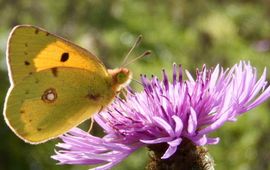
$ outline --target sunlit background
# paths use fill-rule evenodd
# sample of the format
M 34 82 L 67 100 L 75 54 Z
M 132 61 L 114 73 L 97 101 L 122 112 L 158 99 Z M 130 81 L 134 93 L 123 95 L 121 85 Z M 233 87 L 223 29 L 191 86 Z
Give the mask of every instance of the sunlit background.
M 2 110 L 5 95 L 9 85 L 5 55 L 7 37 L 13 26 L 20 24 L 29 24 L 38 26 L 64 37 L 87 49 L 101 58 L 108 68 L 114 68 L 120 66 L 121 62 L 138 35 L 143 34 L 143 40 L 139 47 L 132 52 L 130 59 L 134 58 L 147 50 L 152 50 L 152 55 L 132 63 L 129 67 L 133 72 L 135 79 L 139 80 L 139 74 L 156 75 L 160 77 L 162 67 L 171 72 L 174 61 L 194 73 L 197 67 L 201 68 L 204 63 L 208 68 L 219 64 L 225 67 L 230 67 L 241 60 L 248 60 L 258 69 L 261 74 L 264 67 L 270 68 L 270 0 L 214 0 L 204 1 L 172 0 L 164 1 L 150 0 L 146 1 L 142 0 L 87 0 L 83 1 L 53 0 L 42 1 L 28 0 L 0 0 L 0 97 Z M 270 101 L 240 117 L 236 123 L 228 123 L 212 135 L 221 137 L 221 142 L 217 145 L 208 147 L 215 160 L 217 170 L 235 169 L 240 170 L 249 170 L 253 169 L 262 170 L 270 169 Z M 86 170 L 88 166 L 57 165 L 50 157 L 54 152 L 54 145 L 59 141 L 55 140 L 39 145 L 30 145 L 17 138 L 6 125 L 2 116 L 0 120 L 0 170 Z M 125 170 L 139 170 L 144 169 L 148 159 L 147 149 L 142 149 L 129 157 L 114 169 Z M 133 81 L 132 86 L 140 90 L 139 84 Z M 270 76 L 269 71 L 268 80 Z

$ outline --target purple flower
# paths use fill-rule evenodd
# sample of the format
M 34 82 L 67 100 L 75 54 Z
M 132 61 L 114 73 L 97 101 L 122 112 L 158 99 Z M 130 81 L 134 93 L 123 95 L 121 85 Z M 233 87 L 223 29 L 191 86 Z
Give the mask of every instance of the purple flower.
M 188 71 L 185 72 L 188 80 L 183 80 L 182 68 L 174 64 L 173 71 L 172 83 L 170 83 L 164 69 L 162 82 L 154 75 L 150 80 L 145 76 L 141 76 L 144 91 L 135 93 L 129 89 L 125 100 L 118 98 L 101 113 L 95 116 L 95 120 L 104 130 L 106 134 L 103 138 L 93 136 L 77 128 L 73 129 L 68 133 L 62 136 L 63 143 L 57 145 L 61 150 L 57 151 L 53 158 L 57 160 L 62 164 L 92 164 L 90 165 L 103 164 L 95 169 L 108 169 L 116 165 L 140 147 L 153 144 L 167 143 L 168 147 L 161 159 L 166 159 L 172 156 L 176 151 L 183 139 L 187 139 L 196 145 L 201 146 L 209 144 L 217 144 L 220 138 L 211 138 L 207 135 L 223 125 L 226 121 L 235 121 L 238 116 L 252 109 L 268 99 L 270 96 L 270 86 L 267 86 L 265 69 L 261 77 L 257 80 L 257 71 L 249 63 L 241 62 L 230 69 L 223 69 L 218 65 L 213 69 L 207 69 L 204 65 L 201 71 L 197 70 L 195 80 Z

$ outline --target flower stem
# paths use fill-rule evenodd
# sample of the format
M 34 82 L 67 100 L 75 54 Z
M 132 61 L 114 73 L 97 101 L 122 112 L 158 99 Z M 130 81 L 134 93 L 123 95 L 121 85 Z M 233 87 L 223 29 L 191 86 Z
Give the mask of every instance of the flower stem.
M 146 169 L 151 170 L 201 170 L 214 170 L 214 161 L 208 151 L 206 147 L 198 146 L 194 145 L 193 143 L 186 139 L 184 139 L 174 155 L 167 159 L 161 159 L 162 156 L 167 148 L 167 144 L 163 143 L 162 144 L 150 145 L 148 147 L 150 151 L 150 161 L 147 166 Z

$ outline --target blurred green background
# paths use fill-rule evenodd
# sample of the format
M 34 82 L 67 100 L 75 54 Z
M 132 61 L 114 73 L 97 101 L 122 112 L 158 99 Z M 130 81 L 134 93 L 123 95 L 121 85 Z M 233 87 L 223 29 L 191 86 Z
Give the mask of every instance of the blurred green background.
M 101 58 L 110 69 L 119 66 L 128 50 L 138 35 L 142 34 L 144 39 L 141 45 L 132 52 L 131 58 L 136 57 L 146 50 L 151 50 L 153 54 L 132 64 L 128 67 L 133 71 L 135 79 L 139 79 L 141 73 L 149 75 L 154 74 L 160 76 L 161 69 L 165 68 L 171 73 L 171 63 L 175 62 L 194 73 L 196 68 L 206 64 L 210 67 L 220 64 L 225 67 L 229 67 L 241 60 L 248 60 L 257 68 L 261 74 L 264 67 L 270 67 L 270 0 L 211 0 L 207 1 L 199 0 L 190 1 L 186 0 L 170 0 L 166 1 L 150 0 L 146 1 L 140 0 L 97 0 L 73 1 L 63 0 L 59 1 L 53 0 L 42 1 L 28 0 L 0 0 L 0 89 L 1 111 L 3 106 L 4 98 L 9 85 L 5 56 L 6 44 L 9 32 L 16 24 L 29 24 L 39 26 L 68 39 L 89 50 Z M 270 170 L 270 102 L 268 101 L 259 107 L 240 117 L 236 123 L 228 123 L 212 135 L 221 137 L 221 142 L 217 145 L 208 147 L 215 160 L 217 170 L 225 170 L 229 169 L 246 170 L 256 169 L 261 170 Z M 86 170 L 88 166 L 57 165 L 50 157 L 54 152 L 54 144 L 59 141 L 55 140 L 41 145 L 30 145 L 17 138 L 6 125 L 2 116 L 0 120 L 0 170 Z M 127 159 L 114 169 L 122 169 L 137 170 L 144 169 L 148 157 L 146 149 L 141 149 Z M 134 82 L 132 86 L 140 86 Z

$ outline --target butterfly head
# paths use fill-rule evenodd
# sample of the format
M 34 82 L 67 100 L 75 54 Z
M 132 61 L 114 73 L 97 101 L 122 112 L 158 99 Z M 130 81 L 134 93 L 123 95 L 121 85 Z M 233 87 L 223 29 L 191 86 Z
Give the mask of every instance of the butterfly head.
M 132 72 L 126 68 L 115 68 L 117 69 L 109 70 L 108 71 L 109 73 L 112 77 L 114 86 L 115 86 L 117 90 L 119 90 L 125 87 L 130 83 L 132 76 Z

